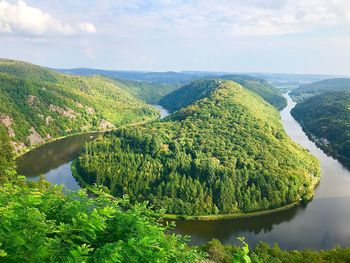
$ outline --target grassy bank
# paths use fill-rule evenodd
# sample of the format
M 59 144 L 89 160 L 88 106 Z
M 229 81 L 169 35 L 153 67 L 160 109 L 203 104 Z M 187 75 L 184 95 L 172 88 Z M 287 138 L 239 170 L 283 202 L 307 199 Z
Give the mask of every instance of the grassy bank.
M 271 214 L 287 210 L 295 207 L 300 205 L 302 201 L 301 200 L 291 204 L 281 207 L 273 209 L 267 210 L 248 213 L 241 213 L 227 214 L 209 215 L 205 215 L 191 216 L 183 215 L 165 214 L 162 216 L 166 219 L 173 220 L 198 220 L 202 221 L 221 220 L 226 220 L 233 219 L 246 218 L 259 216 Z

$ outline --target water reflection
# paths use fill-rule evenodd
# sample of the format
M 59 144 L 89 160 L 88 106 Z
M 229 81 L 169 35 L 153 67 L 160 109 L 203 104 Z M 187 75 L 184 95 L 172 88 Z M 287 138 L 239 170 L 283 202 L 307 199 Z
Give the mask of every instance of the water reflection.
M 70 137 L 53 142 L 33 150 L 22 156 L 16 160 L 17 168 L 17 172 L 22 175 L 24 175 L 33 180 L 37 180 L 40 175 L 45 175 L 45 178 L 50 182 L 57 184 L 63 184 L 68 188 L 74 190 L 79 189 L 78 185 L 71 173 L 70 165 L 72 160 L 78 156 L 83 147 L 86 142 L 93 140 L 103 133 L 91 133 L 89 134 L 79 135 Z
M 291 115 L 290 110 L 296 105 L 287 94 L 288 106 L 281 113 L 281 118 L 287 133 L 292 139 L 306 148 L 321 161 L 321 181 L 316 190 L 314 200 L 308 203 L 307 207 L 298 207 L 278 213 L 251 218 L 222 221 L 177 221 L 175 233 L 191 235 L 191 244 L 202 244 L 215 238 L 225 243 L 235 243 L 238 236 L 245 236 L 249 244 L 253 245 L 260 241 L 266 242 L 272 245 L 277 242 L 282 248 L 291 249 L 300 249 L 304 248 L 323 249 L 331 248 L 338 244 L 344 246 L 350 246 L 350 224 L 348 218 L 350 218 L 350 172 L 336 160 L 326 155 L 309 140 L 302 130 L 300 126 Z
M 225 243 L 235 243 L 238 236 L 245 236 L 249 244 L 253 245 L 261 240 L 272 245 L 276 242 L 283 248 L 292 249 L 310 248 L 319 249 L 331 248 L 338 244 L 344 246 L 350 246 L 350 225 L 349 221 L 350 215 L 350 172 L 336 160 L 326 155 L 312 143 L 302 131 L 300 126 L 290 114 L 290 110 L 294 107 L 295 103 L 287 95 L 288 107 L 281 112 L 281 118 L 287 133 L 292 139 L 306 148 L 321 161 L 321 184 L 316 189 L 315 198 L 305 207 L 300 206 L 278 213 L 251 218 L 220 221 L 178 221 L 175 232 L 191 236 L 192 244 L 202 244 L 214 238 L 218 239 Z M 70 189 L 77 190 L 79 186 L 72 175 L 70 168 L 71 161 L 78 156 L 85 142 L 94 139 L 97 135 L 86 134 L 65 139 L 51 143 L 30 152 L 17 160 L 18 172 L 36 180 L 40 174 L 45 174 L 46 179 L 52 183 L 63 184 Z M 163 111 L 162 118 L 169 114 Z M 157 108 L 162 112 L 161 107 Z

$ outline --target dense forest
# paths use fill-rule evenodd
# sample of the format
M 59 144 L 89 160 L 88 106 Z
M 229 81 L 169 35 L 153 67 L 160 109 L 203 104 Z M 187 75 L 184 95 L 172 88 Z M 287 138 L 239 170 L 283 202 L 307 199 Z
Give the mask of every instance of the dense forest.
M 172 92 L 165 96 L 160 100 L 160 104 L 162 105 L 171 111 L 177 110 L 190 104 L 199 99 L 206 97 L 216 87 L 211 84 L 215 82 L 209 82 L 205 80 L 198 80 Z M 283 109 L 287 105 L 286 100 L 283 96 L 282 92 L 278 89 L 269 84 L 266 80 L 264 80 L 253 77 L 242 75 L 228 75 L 226 76 L 221 76 L 220 79 L 231 80 L 258 94 L 268 102 L 274 106 L 279 110 Z
M 319 180 L 319 164 L 317 160 L 288 137 L 285 133 L 277 110 L 254 93 L 231 81 L 208 80 L 193 82 L 192 90 L 211 90 L 203 97 L 186 107 L 179 110 L 162 121 L 121 129 L 104 136 L 88 144 L 76 164 L 77 170 L 87 183 L 107 186 L 114 196 L 120 197 L 126 194 L 130 197 L 131 202 L 148 200 L 156 208 L 164 208 L 165 212 L 182 215 L 222 214 L 257 211 L 274 208 L 312 197 L 315 185 Z
M 290 96 L 295 100 L 299 102 L 305 101 L 306 100 L 311 97 L 329 92 L 336 91 L 338 92 L 343 91 L 350 91 L 350 78 L 332 78 L 303 85 L 298 88 L 294 89 L 290 92 Z
M 175 90 L 181 88 L 182 86 L 200 78 L 206 74 L 194 73 L 193 74 L 180 72 L 148 72 L 126 71 L 115 71 L 84 68 L 78 68 L 74 69 L 61 69 L 57 71 L 66 73 L 89 76 L 98 75 L 104 76 L 116 81 L 120 87 L 132 94 L 136 97 L 145 101 L 151 104 L 159 104 L 161 98 Z M 126 85 L 119 85 L 124 84 Z
M 180 82 L 166 83 L 162 83 L 150 81 L 138 81 L 132 80 L 114 79 L 110 79 L 117 81 L 118 86 L 119 86 L 137 98 L 141 99 L 150 104 L 158 104 L 162 97 L 163 97 L 175 90 L 181 88 L 183 84 Z
M 127 198 L 121 199 L 112 199 L 104 194 L 103 189 L 95 189 L 102 194 L 89 198 L 85 190 L 74 192 L 62 191 L 62 187 L 54 186 L 42 180 L 38 182 L 28 181 L 23 177 L 16 175 L 12 161 L 13 157 L 11 151 L 7 151 L 10 142 L 7 134 L 2 127 L 0 133 L 0 227 L 0 262 L 136 262 L 197 262 L 205 256 L 187 245 L 184 237 L 172 234 L 167 234 L 169 227 L 163 224 L 159 212 L 151 210 L 144 204 L 131 205 Z
M 90 77 L 85 77 L 65 75 L 34 65 L 22 62 L 10 60 L 0 60 L 0 121 L 6 128 L 16 151 L 20 152 L 33 145 L 37 145 L 49 140 L 65 135 L 94 130 L 104 130 L 123 124 L 156 119 L 159 115 L 158 111 L 130 94 L 118 86 L 117 82 L 96 76 Z
M 350 91 L 348 92 L 331 92 L 316 96 L 309 99 L 302 103 L 298 103 L 291 113 L 299 121 L 303 128 L 317 144 L 327 152 L 340 159 L 345 165 L 350 166 Z
M 152 178 L 146 171 L 157 171 L 157 180 L 163 179 L 163 168 L 172 172 L 164 190 L 172 194 L 168 196 L 163 192 L 165 199 L 174 194 L 178 203 L 177 195 L 185 200 L 193 194 L 198 198 L 205 194 L 205 201 L 210 202 L 210 194 L 220 190 L 220 204 L 239 204 L 230 195 L 234 190 L 234 196 L 245 200 L 244 204 L 255 204 L 259 194 L 269 201 L 271 196 L 275 206 L 281 197 L 276 189 L 291 200 L 312 192 L 313 181 L 311 174 L 318 175 L 317 162 L 307 153 L 291 142 L 285 134 L 279 120 L 277 111 L 254 94 L 231 82 L 219 83 L 215 81 L 204 85 L 219 85 L 204 98 L 181 110 L 161 122 L 123 129 L 112 133 L 87 146 L 85 154 L 96 154 L 109 171 L 116 166 L 109 166 L 112 157 L 126 164 L 125 170 L 132 173 L 132 165 L 139 165 L 133 181 L 125 177 L 126 192 L 131 193 L 130 189 L 142 188 L 143 181 L 149 182 Z M 241 247 L 221 244 L 217 239 L 199 247 L 191 247 L 187 245 L 188 238 L 171 233 L 169 226 L 164 224 L 161 211 L 142 202 L 134 204 L 135 197 L 113 198 L 105 193 L 106 189 L 101 186 L 95 189 L 93 198 L 89 197 L 85 190 L 70 192 L 41 180 L 37 182 L 28 181 L 14 171 L 13 150 L 8 127 L 0 124 L 0 262 L 172 262 L 219 263 L 233 262 L 252 263 L 275 262 L 349 262 L 350 250 L 346 248 L 337 248 L 326 251 L 294 251 L 282 250 L 276 245 L 272 247 L 262 242 L 250 251 L 244 240 Z M 101 155 L 106 146 L 114 150 L 113 156 Z M 210 190 L 202 180 L 210 180 L 215 186 Z M 194 178 L 188 176 L 189 168 L 194 170 Z M 121 147 L 127 150 L 124 156 L 120 154 Z M 284 168 L 284 173 L 277 169 L 277 164 Z M 301 192 L 292 193 L 301 188 L 305 188 Z M 251 131 L 257 132 L 253 139 Z M 201 193 L 202 184 L 206 187 Z M 38 77 L 33 72 L 33 79 Z M 222 153 L 228 150 L 229 155 Z M 242 176 L 241 182 L 237 176 Z M 52 74 L 45 77 L 50 79 Z
M 221 76 L 220 78 L 234 81 L 246 88 L 260 95 L 261 97 L 274 106 L 279 110 L 281 110 L 287 106 L 287 102 L 283 95 L 281 90 L 277 88 L 272 85 L 267 81 L 263 79 L 250 76 L 242 75 L 229 75 L 225 76 Z

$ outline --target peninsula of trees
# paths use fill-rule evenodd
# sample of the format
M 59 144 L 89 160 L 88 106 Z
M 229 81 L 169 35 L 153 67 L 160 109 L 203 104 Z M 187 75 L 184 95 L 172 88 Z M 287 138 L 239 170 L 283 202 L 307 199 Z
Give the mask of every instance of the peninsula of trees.
M 162 208 L 168 213 L 183 215 L 221 214 L 266 210 L 286 205 L 303 199 L 307 200 L 311 198 L 320 173 L 318 161 L 305 150 L 291 140 L 285 133 L 277 110 L 255 93 L 244 88 L 235 82 L 222 80 L 206 80 L 192 83 L 183 91 L 192 95 L 182 108 L 162 121 L 120 129 L 88 144 L 75 165 L 80 176 L 88 183 L 107 186 L 113 195 L 119 197 L 127 194 L 132 202 L 148 201 L 156 208 Z

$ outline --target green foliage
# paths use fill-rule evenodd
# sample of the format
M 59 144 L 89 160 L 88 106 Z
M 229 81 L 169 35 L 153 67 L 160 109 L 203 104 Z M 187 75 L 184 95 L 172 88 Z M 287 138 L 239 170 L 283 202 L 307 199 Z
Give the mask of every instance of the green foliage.
M 257 245 L 253 251 L 249 252 L 248 246 L 245 242 L 242 247 L 228 244 L 226 245 L 221 244 L 219 240 L 212 240 L 205 245 L 200 247 L 199 249 L 206 253 L 211 262 L 220 263 L 244 262 L 261 263 L 336 263 L 347 263 L 350 259 L 350 248 L 343 248 L 337 247 L 333 249 L 329 250 L 314 251 L 309 249 L 303 250 L 281 250 L 277 244 L 271 247 L 268 244 L 261 242 Z M 240 259 L 238 261 L 237 259 L 238 254 Z
M 217 87 L 219 80 L 216 81 L 198 80 L 184 86 L 180 89 L 178 89 L 164 97 L 160 100 L 160 104 L 162 105 L 170 111 L 174 111 L 187 106 L 198 100 L 202 99 L 211 94 Z
M 177 89 L 181 88 L 181 82 L 177 83 L 178 82 L 170 83 L 161 83 L 150 81 L 136 81 L 130 80 L 114 79 L 120 87 L 127 91 L 131 94 L 138 98 L 143 100 L 151 104 L 158 104 L 162 97 Z
M 6 119 L 9 132 L 12 141 L 16 142 L 17 151 L 35 144 L 41 143 L 46 140 L 71 134 L 95 130 L 100 130 L 132 122 L 140 122 L 157 118 L 159 113 L 152 107 L 135 98 L 130 94 L 118 86 L 117 82 L 100 77 L 81 77 L 61 74 L 33 65 L 22 62 L 6 60 L 0 60 L 0 123 Z M 30 140 L 31 131 L 33 127 L 40 137 L 35 135 L 36 139 Z
M 306 262 L 311 263 L 345 263 L 349 262 L 350 258 L 350 248 L 343 248 L 337 247 L 333 249 L 329 250 L 314 251 L 309 249 L 301 250 L 281 250 L 277 244 L 271 247 L 267 243 L 260 242 L 254 250 L 251 258 L 253 263 L 260 263 L 264 262 L 275 263 L 302 263 Z
M 2 125 L 0 123 L 0 184 L 4 182 L 7 178 L 9 171 L 13 170 L 14 164 L 12 150 L 12 146 L 9 139 L 6 128 Z M 0 254 L 1 256 L 1 252 L 0 250 Z
M 131 207 L 127 199 L 117 200 L 102 196 L 89 198 L 84 191 L 63 193 L 60 188 L 51 186 L 44 182 L 38 182 L 29 187 L 26 182 L 19 178 L 16 182 L 10 182 L 0 186 L 0 256 L 7 262 L 195 262 L 201 257 L 199 253 L 187 246 L 183 237 L 173 234 L 165 234 L 166 228 L 161 224 L 158 212 L 150 211 L 145 204 L 139 204 Z
M 266 80 L 254 77 L 242 75 L 229 75 L 227 76 L 223 76 L 220 78 L 234 81 L 239 84 L 248 89 L 258 94 L 265 100 L 275 107 L 279 110 L 281 110 L 287 106 L 287 102 L 283 95 L 281 90 L 277 88 L 272 85 L 267 81 Z
M 300 122 L 303 128 L 319 146 L 327 152 L 340 159 L 346 165 L 350 166 L 350 92 L 332 92 L 313 97 L 301 103 L 298 103 L 292 111 L 292 115 Z
M 161 106 L 162 105 L 171 111 L 175 111 L 209 95 L 216 88 L 216 82 L 222 82 L 220 79 L 231 80 L 256 93 L 279 110 L 283 109 L 287 105 L 286 100 L 283 96 L 281 91 L 270 84 L 265 80 L 249 76 L 239 75 L 229 75 L 225 76 L 222 76 L 214 82 L 215 81 L 198 80 L 187 85 L 170 93 L 164 97 L 160 101 Z
M 249 247 L 247 243 L 245 242 L 243 237 L 241 237 L 237 239 L 243 243 L 243 247 L 238 250 L 233 256 L 233 263 L 250 263 L 252 262 L 248 254 L 249 254 Z
M 334 78 L 332 79 L 327 79 L 325 80 L 303 85 L 296 89 L 294 89 L 290 92 L 290 96 L 295 100 L 299 102 L 305 101 L 306 100 L 311 97 L 329 92 L 336 91 L 338 92 L 343 91 L 350 91 L 350 78 Z
M 88 144 L 76 164 L 78 173 L 90 184 L 106 185 L 114 196 L 129 195 L 132 202 L 149 200 L 156 208 L 164 208 L 167 213 L 183 215 L 224 214 L 264 210 L 278 207 L 304 199 L 308 200 L 312 197 L 313 189 L 319 178 L 319 164 L 317 160 L 290 139 L 284 132 L 277 110 L 255 94 L 230 81 L 207 80 L 208 83 L 194 82 L 200 85 L 199 90 L 204 85 L 211 88 L 211 92 L 205 97 L 171 115 L 162 121 L 121 129 Z

